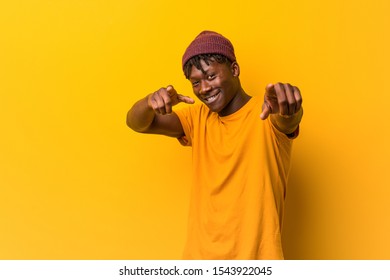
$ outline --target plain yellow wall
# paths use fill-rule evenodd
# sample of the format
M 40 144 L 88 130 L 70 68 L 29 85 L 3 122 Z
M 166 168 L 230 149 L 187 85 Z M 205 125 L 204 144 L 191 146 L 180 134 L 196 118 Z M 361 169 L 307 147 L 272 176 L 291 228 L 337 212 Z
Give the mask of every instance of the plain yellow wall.
M 179 259 L 184 245 L 190 182 L 191 149 L 182 147 L 175 139 L 137 134 L 125 126 L 125 113 L 135 101 L 160 87 L 172 84 L 182 93 L 192 95 L 191 88 L 181 71 L 181 56 L 186 46 L 203 29 L 215 30 L 230 38 L 235 46 L 244 88 L 252 95 L 262 95 L 268 82 L 289 82 L 299 86 L 303 95 L 305 113 L 300 135 L 295 144 L 287 200 L 283 238 L 286 259 L 390 259 L 390 178 L 389 174 L 390 142 L 389 40 L 390 20 L 390 2 L 386 0 L 271 1 L 225 0 L 191 2 L 175 0 L 156 1 L 101 0 L 33 1 L 22 0 L 0 2 L 0 259 Z

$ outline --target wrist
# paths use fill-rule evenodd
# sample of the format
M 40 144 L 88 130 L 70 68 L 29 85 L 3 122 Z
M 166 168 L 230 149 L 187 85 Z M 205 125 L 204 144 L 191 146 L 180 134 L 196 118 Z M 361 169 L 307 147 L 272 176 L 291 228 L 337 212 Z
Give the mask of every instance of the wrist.
M 278 130 L 286 134 L 289 134 L 294 132 L 298 126 L 301 120 L 303 114 L 303 110 L 301 107 L 300 110 L 297 112 L 291 115 L 287 115 L 275 114 L 271 115 L 271 121 Z

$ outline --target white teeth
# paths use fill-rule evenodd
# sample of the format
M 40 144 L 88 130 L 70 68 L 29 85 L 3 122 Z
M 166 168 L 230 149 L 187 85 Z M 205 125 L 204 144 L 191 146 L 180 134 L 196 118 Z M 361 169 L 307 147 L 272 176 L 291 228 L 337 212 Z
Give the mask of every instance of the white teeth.
M 209 97 L 205 99 L 207 102 L 211 102 L 215 100 L 217 96 L 217 93 L 216 95 Z

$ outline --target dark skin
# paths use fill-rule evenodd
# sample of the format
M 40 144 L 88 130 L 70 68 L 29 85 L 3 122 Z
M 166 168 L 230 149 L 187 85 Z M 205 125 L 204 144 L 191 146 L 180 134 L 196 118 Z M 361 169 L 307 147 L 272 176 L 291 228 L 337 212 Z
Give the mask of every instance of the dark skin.
M 234 62 L 229 66 L 226 63 L 222 64 L 215 62 L 211 62 L 209 66 L 203 61 L 201 61 L 202 71 L 193 66 L 189 78 L 192 85 L 194 94 L 204 103 L 208 106 L 210 110 L 217 113 L 221 116 L 227 116 L 237 111 L 248 102 L 251 97 L 245 93 L 240 84 L 239 76 L 240 70 L 238 63 Z
M 240 70 L 239 66 L 236 61 L 229 65 L 225 63 L 221 64 L 217 62 L 213 61 L 208 65 L 203 61 L 201 61 L 202 71 L 193 66 L 191 72 L 189 79 L 192 85 L 194 94 L 212 111 L 217 113 L 221 116 L 227 116 L 237 111 L 249 101 L 251 97 L 245 93 L 241 86 L 239 78 Z M 192 98 L 177 93 L 173 86 L 168 86 L 150 94 L 136 103 L 129 111 L 127 115 L 127 123 L 129 127 L 138 132 L 145 133 L 160 134 L 178 138 L 184 135 L 183 128 L 177 115 L 172 111 L 172 107 L 181 102 L 192 104 L 195 102 Z M 294 132 L 297 128 L 302 115 L 302 98 L 298 88 L 289 84 L 278 83 L 274 84 L 269 84 L 264 95 L 264 101 L 260 118 L 264 120 L 270 116 L 271 122 L 282 132 L 288 134 Z

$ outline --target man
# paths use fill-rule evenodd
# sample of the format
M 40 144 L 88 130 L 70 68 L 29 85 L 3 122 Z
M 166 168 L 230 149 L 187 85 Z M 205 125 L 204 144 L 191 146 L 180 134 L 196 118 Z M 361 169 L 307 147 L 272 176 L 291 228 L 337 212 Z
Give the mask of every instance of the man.
M 268 84 L 263 98 L 252 97 L 243 90 L 239 81 L 240 68 L 236 60 L 233 46 L 228 39 L 217 33 L 210 31 L 205 31 L 200 33 L 188 47 L 183 56 L 182 65 L 185 76 L 191 82 L 194 94 L 199 98 L 201 104 L 190 105 L 173 112 L 172 107 L 181 102 L 192 104 L 196 102 L 191 98 L 177 93 L 173 86 L 162 88 L 140 100 L 129 111 L 127 117 L 127 125 L 137 132 L 160 134 L 178 138 L 182 144 L 192 146 L 193 152 L 193 183 L 191 195 L 187 242 L 184 251 L 184 259 L 283 259 L 281 240 L 281 230 L 285 195 L 290 159 L 292 140 L 298 135 L 299 125 L 303 112 L 301 107 L 302 99 L 298 88 L 289 84 Z

